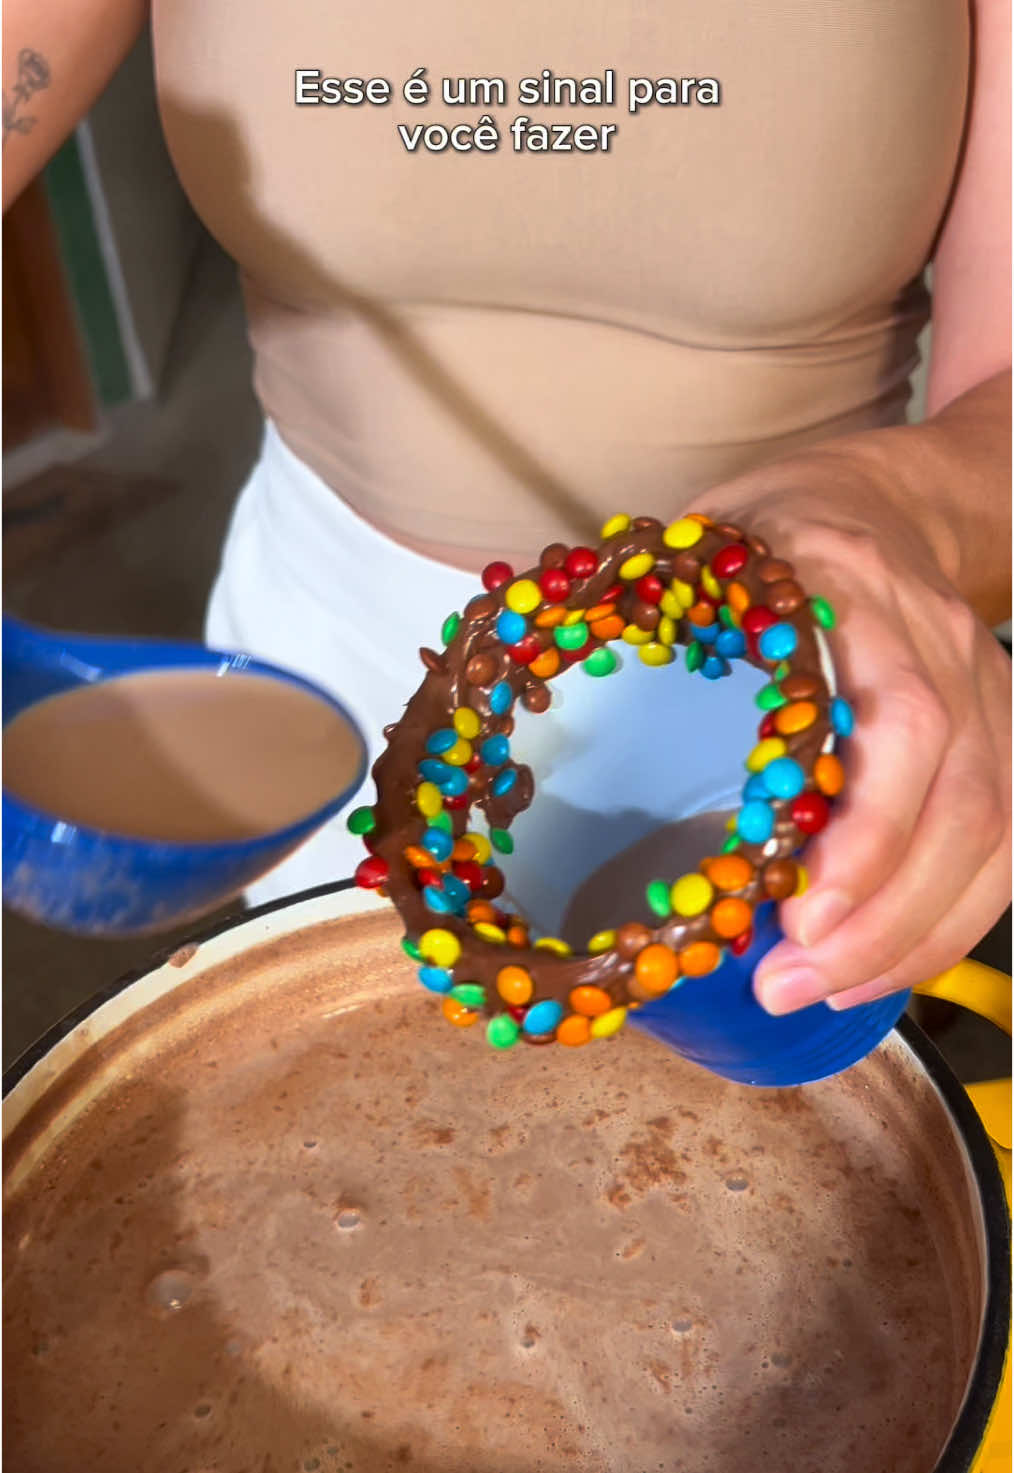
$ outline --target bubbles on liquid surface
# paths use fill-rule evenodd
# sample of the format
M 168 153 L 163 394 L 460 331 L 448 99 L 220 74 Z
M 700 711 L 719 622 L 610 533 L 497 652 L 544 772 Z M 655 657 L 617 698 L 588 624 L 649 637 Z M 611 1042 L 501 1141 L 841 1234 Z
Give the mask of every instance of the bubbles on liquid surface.
M 150 1307 L 157 1313 L 165 1315 L 174 1313 L 184 1308 L 193 1296 L 195 1285 L 194 1275 L 185 1270 L 176 1268 L 163 1271 L 150 1281 L 146 1291 L 146 1298 Z
M 692 1318 L 684 1317 L 672 1320 L 670 1327 L 672 1333 L 679 1335 L 690 1333 L 694 1327 L 694 1322 Z
M 317 1139 L 313 1138 L 308 1138 L 303 1141 L 303 1148 L 308 1151 L 316 1149 L 319 1143 Z
M 725 1179 L 725 1185 L 728 1190 L 734 1192 L 740 1192 L 744 1191 L 749 1187 L 750 1183 L 748 1178 L 742 1175 L 732 1175 Z
M 334 1221 L 339 1230 L 346 1232 L 358 1229 L 362 1224 L 362 1214 L 358 1208 L 348 1207 L 339 1210 Z
M 212 1406 L 208 1403 L 201 1403 L 195 1407 L 193 1415 L 196 1419 L 203 1420 L 210 1416 L 212 1411 Z

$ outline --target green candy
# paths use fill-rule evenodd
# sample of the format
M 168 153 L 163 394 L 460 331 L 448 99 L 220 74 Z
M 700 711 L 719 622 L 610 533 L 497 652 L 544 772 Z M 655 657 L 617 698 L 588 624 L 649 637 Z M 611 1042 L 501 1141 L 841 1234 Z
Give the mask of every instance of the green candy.
M 755 701 L 758 707 L 765 711 L 771 711 L 787 704 L 787 699 L 775 683 L 770 683 L 764 687 L 756 694 Z
M 723 626 L 728 629 L 735 628 L 735 624 L 732 611 L 727 604 L 722 603 L 718 609 L 718 617 Z
M 376 827 L 376 817 L 373 809 L 369 807 L 359 807 L 352 811 L 347 820 L 347 828 L 350 833 L 357 836 L 369 835 Z
M 686 659 L 686 667 L 691 673 L 698 670 L 704 665 L 705 655 L 703 645 L 697 641 L 693 641 L 687 646 Z
M 605 677 L 612 673 L 618 668 L 619 662 L 614 652 L 606 646 L 602 646 L 591 653 L 582 663 L 582 669 L 591 677 Z
M 663 880 L 654 880 L 647 885 L 645 893 L 648 905 L 657 916 L 663 919 L 667 918 L 672 912 L 670 896 L 671 892 L 671 885 Z
M 481 1008 L 485 1001 L 485 990 L 482 985 L 474 983 L 465 983 L 456 985 L 451 988 L 450 996 L 466 1007 L 473 1009 Z
M 443 831 L 448 834 L 452 834 L 453 830 L 451 817 L 446 811 L 442 811 L 426 820 L 429 826 Z
M 835 627 L 836 617 L 834 610 L 829 602 L 821 596 L 815 596 L 810 599 L 810 607 L 814 617 L 823 628 L 830 630 Z
M 406 936 L 402 939 L 401 944 L 403 950 L 412 960 L 419 962 L 424 960 L 421 951 L 415 942 Z
M 501 1014 L 491 1019 L 487 1026 L 486 1033 L 487 1040 L 492 1047 L 499 1049 L 507 1049 L 513 1046 L 517 1041 L 520 1031 L 517 1023 L 508 1014 Z
M 570 651 L 580 649 L 588 642 L 589 636 L 588 625 L 583 621 L 570 625 L 559 625 L 554 630 L 554 639 L 559 648 Z
M 441 628 L 441 638 L 445 645 L 450 643 L 455 637 L 461 625 L 461 617 L 459 613 L 453 611 L 445 620 Z
M 773 672 L 773 678 L 776 682 L 785 678 L 791 672 L 791 667 L 789 663 L 783 660 L 777 664 Z
M 730 853 L 739 847 L 741 841 L 738 835 L 733 834 L 726 839 L 721 847 L 721 853 L 724 854 Z
M 509 832 L 503 829 L 492 828 L 489 835 L 490 841 L 494 849 L 504 854 L 511 854 L 514 850 L 514 841 Z

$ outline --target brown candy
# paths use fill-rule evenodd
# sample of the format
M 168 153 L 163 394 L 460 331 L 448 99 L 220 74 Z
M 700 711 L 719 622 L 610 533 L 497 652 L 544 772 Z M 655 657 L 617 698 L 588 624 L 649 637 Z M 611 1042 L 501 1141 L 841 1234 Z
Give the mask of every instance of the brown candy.
M 505 884 L 503 873 L 496 867 L 487 865 L 483 868 L 480 893 L 483 898 L 490 899 L 496 898 L 503 892 Z
M 751 535 L 748 539 L 748 544 L 752 552 L 759 558 L 766 558 L 770 550 L 768 543 L 764 539 Z
M 479 620 L 491 617 L 497 610 L 498 606 L 497 601 L 489 594 L 482 594 L 470 600 L 465 609 L 465 613 L 469 620 Z
M 420 659 L 427 669 L 435 673 L 444 673 L 447 667 L 444 655 L 426 647 L 422 647 L 419 651 Z
M 796 864 L 790 859 L 775 859 L 765 864 L 762 874 L 762 881 L 765 894 L 772 900 L 780 901 L 788 898 L 794 894 L 798 883 L 798 872 Z
M 757 567 L 757 575 L 762 582 L 769 584 L 792 578 L 795 570 L 791 564 L 781 559 L 767 558 Z
M 644 531 L 648 530 L 657 531 L 661 530 L 662 524 L 658 519 L 652 517 L 643 516 L 634 518 L 632 526 L 635 531 Z
M 738 525 L 731 523 L 719 523 L 716 529 L 719 533 L 734 541 L 742 541 L 744 534 L 743 529 Z
M 477 686 L 485 686 L 492 683 L 496 676 L 498 667 L 496 659 L 489 653 L 480 653 L 471 657 L 465 666 L 465 678 L 471 684 Z
M 540 557 L 540 563 L 543 568 L 558 568 L 564 566 L 569 550 L 563 543 L 553 543 L 545 548 Z
M 653 934 L 649 928 L 640 923 L 630 922 L 621 926 L 616 933 L 615 948 L 619 956 L 625 960 L 631 960 L 647 945 L 653 940 Z
M 661 614 L 659 609 L 655 606 L 642 600 L 637 600 L 632 607 L 631 617 L 632 621 L 639 629 L 649 632 L 654 631 L 660 622 Z
M 815 676 L 802 672 L 795 672 L 786 676 L 779 682 L 779 688 L 789 701 L 808 699 L 820 690 L 820 682 Z
M 540 714 L 546 711 L 551 703 L 551 693 L 545 685 L 542 684 L 526 688 L 521 697 L 524 708 L 534 714 Z
M 677 553 L 672 562 L 673 572 L 675 577 L 689 584 L 695 584 L 700 572 L 702 564 L 700 559 L 691 552 L 684 550 Z
M 767 597 L 767 605 L 775 613 L 780 616 L 785 616 L 790 614 L 800 607 L 805 601 L 806 595 L 800 586 L 790 579 L 783 579 L 771 585 Z

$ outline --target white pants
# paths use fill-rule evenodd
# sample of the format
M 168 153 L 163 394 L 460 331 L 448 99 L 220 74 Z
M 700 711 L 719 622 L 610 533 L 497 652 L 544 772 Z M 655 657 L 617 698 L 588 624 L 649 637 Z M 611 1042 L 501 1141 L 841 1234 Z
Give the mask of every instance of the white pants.
M 439 648 L 443 619 L 482 590 L 479 578 L 413 553 L 366 523 L 289 451 L 272 425 L 267 424 L 260 458 L 238 500 L 209 607 L 206 634 L 210 646 L 244 652 L 298 672 L 336 695 L 359 721 L 373 761 L 383 747 L 382 728 L 397 719 L 425 673 L 417 655 L 420 644 Z M 714 682 L 687 673 L 681 658 L 662 670 L 646 667 L 633 650 L 618 644 L 623 669 L 606 679 L 589 678 L 578 666 L 556 684 L 550 711 L 535 717 L 518 707 L 511 754 L 532 766 L 536 779 L 536 800 L 513 824 L 516 853 L 503 863 L 511 896 L 538 926 L 558 934 L 569 898 L 606 861 L 637 844 L 639 862 L 652 863 L 650 834 L 688 816 L 736 806 L 758 718 L 752 699 L 764 676 L 742 665 L 733 677 Z M 366 851 L 338 817 L 254 888 L 248 896 L 255 904 L 349 876 Z M 676 878 L 681 868 L 632 875 L 633 894 L 652 878 Z M 348 807 L 373 801 L 371 780 Z M 693 867 L 699 854 L 678 855 L 683 869 Z

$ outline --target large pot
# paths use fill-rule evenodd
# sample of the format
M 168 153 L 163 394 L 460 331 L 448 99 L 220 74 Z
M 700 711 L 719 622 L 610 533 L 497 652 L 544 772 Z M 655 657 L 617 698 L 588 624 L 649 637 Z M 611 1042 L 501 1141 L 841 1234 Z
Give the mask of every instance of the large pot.
M 957 1473 L 986 1466 L 984 1441 L 1003 1367 L 1010 1312 L 1009 1218 L 993 1153 L 969 1101 L 931 1044 L 905 1019 L 873 1055 L 840 1077 L 798 1090 L 753 1090 L 709 1075 L 636 1032 L 585 1050 L 519 1048 L 501 1056 L 444 1023 L 398 948 L 400 928 L 391 910 L 338 888 L 253 915 L 116 988 L 48 1037 L 14 1070 L 5 1105 L 5 1452 L 20 1473 L 394 1470 L 484 1473 L 678 1469 L 686 1473 Z

